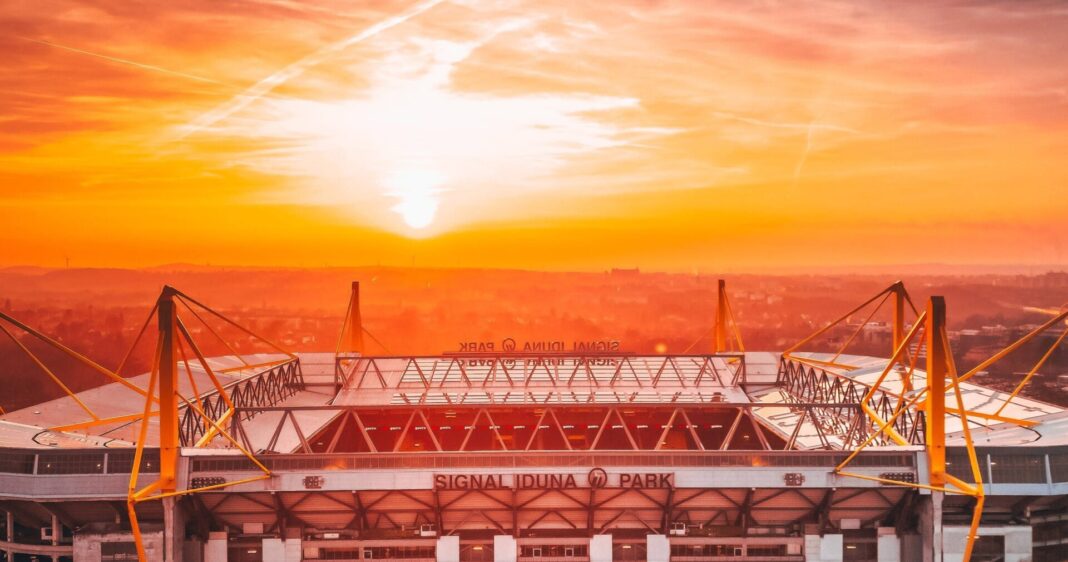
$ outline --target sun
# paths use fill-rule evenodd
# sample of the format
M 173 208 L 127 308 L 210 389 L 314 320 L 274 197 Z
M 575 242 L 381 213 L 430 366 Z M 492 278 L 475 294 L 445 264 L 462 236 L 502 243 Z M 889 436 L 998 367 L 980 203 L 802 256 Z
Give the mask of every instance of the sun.
M 393 211 L 399 214 L 407 226 L 416 230 L 424 230 L 433 224 L 439 208 L 439 195 L 441 191 L 440 186 L 444 183 L 445 179 L 443 175 L 435 170 L 423 168 L 396 170 L 385 179 L 384 183 L 388 190 L 387 195 L 398 198 L 399 202 L 392 207 Z
M 398 212 L 409 227 L 419 230 L 425 229 L 433 223 L 438 207 L 438 202 L 434 197 L 423 194 L 413 194 L 403 197 L 402 201 L 393 207 L 394 211 Z

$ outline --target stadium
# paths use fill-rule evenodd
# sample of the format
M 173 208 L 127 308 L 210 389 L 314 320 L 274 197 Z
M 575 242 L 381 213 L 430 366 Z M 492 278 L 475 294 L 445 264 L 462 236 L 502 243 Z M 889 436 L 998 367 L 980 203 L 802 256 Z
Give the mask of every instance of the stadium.
M 36 339 L 107 378 L 108 384 L 0 415 L 0 560 L 271 562 L 385 560 L 413 562 L 802 561 L 1048 561 L 1068 559 L 1061 546 L 1068 541 L 1068 415 L 1063 408 L 1018 395 L 1065 338 L 1061 335 L 1011 394 L 986 388 L 968 379 L 1045 333 L 1063 331 L 1068 312 L 1051 311 L 1048 323 L 967 372 L 956 370 L 946 330 L 946 303 L 936 296 L 917 307 L 899 282 L 787 350 L 746 351 L 722 280 L 709 350 L 696 354 L 634 354 L 614 342 L 466 342 L 458 352 L 431 356 L 376 356 L 366 351 L 356 282 L 336 350 L 292 354 L 175 288 L 165 287 L 136 341 L 154 348 L 151 371 L 131 376 L 102 366 L 3 312 L 0 325 L 7 336 Z M 880 357 L 850 354 L 850 345 L 879 310 L 889 314 L 890 341 Z M 226 341 L 234 333 L 269 348 L 261 353 L 205 354 L 206 340 Z M 63 374 L 19 344 L 49 378 L 64 389 Z

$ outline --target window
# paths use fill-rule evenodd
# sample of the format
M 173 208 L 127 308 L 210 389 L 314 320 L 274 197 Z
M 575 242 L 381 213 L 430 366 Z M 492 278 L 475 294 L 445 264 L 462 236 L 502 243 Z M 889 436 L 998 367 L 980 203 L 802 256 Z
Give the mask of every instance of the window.
M 35 455 L 31 453 L 5 452 L 0 452 L 0 473 L 29 474 L 33 474 L 34 457 Z
M 877 559 L 877 543 L 870 541 L 851 541 L 847 540 L 844 545 L 843 560 L 847 562 L 866 562 Z
M 135 454 L 133 450 L 125 451 L 108 451 L 107 471 L 111 474 L 128 474 L 132 471 L 133 459 Z M 143 453 L 140 471 L 144 473 L 159 473 L 159 450 L 145 450 Z
M 1005 559 L 1005 537 L 1000 535 L 980 535 L 976 541 L 974 547 L 972 560 L 976 562 L 998 561 Z
M 319 550 L 319 559 L 326 560 L 353 560 L 359 558 L 357 550 L 353 549 L 350 550 L 346 549 L 328 549 L 324 548 Z
M 388 547 L 371 547 L 363 549 L 364 559 L 382 560 L 403 559 L 427 559 L 432 560 L 436 559 L 436 550 L 434 546 L 390 546 Z M 351 559 L 356 557 L 347 554 L 357 554 L 354 552 L 346 553 L 345 557 L 339 556 L 333 559 Z
M 525 545 L 520 547 L 520 557 L 524 559 L 528 559 L 532 561 L 542 558 L 582 558 L 587 556 L 588 547 L 584 545 Z
M 1054 483 L 1055 482 L 1068 482 L 1068 454 L 1050 454 L 1050 460 L 1051 470 Z
M 47 453 L 39 455 L 37 473 L 43 475 L 82 474 L 102 474 L 104 470 L 104 453 L 93 454 L 89 453 L 71 454 L 63 454 Z
M 768 557 L 781 556 L 787 556 L 787 547 L 784 543 L 783 545 L 749 545 L 747 551 L 747 556 L 764 556 Z
M 992 454 L 990 458 L 990 467 L 993 483 L 1046 483 L 1044 455 L 1038 454 Z M 981 463 L 985 460 L 980 458 Z

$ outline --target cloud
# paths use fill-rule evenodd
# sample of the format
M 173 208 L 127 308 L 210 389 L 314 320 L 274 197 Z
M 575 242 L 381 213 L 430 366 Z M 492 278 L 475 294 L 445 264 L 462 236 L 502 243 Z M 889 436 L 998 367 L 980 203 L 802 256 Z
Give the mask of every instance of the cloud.
M 327 61 L 333 56 L 353 46 L 357 45 L 409 20 L 439 5 L 444 0 L 423 0 L 402 13 L 384 19 L 340 41 L 329 44 L 293 63 L 265 77 L 252 86 L 210 111 L 200 116 L 182 129 L 182 136 L 195 133 L 214 124 L 253 103 L 279 86 L 300 75 L 307 69 Z
M 556 174 L 576 160 L 675 134 L 680 129 L 645 125 L 622 125 L 612 120 L 620 114 L 640 111 L 640 101 L 632 97 L 571 93 L 504 94 L 456 90 L 452 79 L 454 71 L 482 47 L 497 38 L 523 30 L 536 36 L 528 20 L 508 19 L 464 41 L 418 36 L 392 41 L 380 58 L 360 68 L 370 77 L 370 86 L 346 97 L 321 100 L 269 100 L 235 118 L 217 123 L 214 133 L 225 138 L 257 138 L 271 143 L 267 149 L 232 155 L 235 163 L 269 174 L 282 174 L 300 179 L 296 188 L 273 193 L 268 200 L 348 208 L 363 220 L 375 221 L 382 228 L 409 233 L 415 221 L 422 227 L 441 210 L 437 229 L 452 228 L 485 217 L 457 214 L 457 210 L 524 193 L 571 190 L 575 184 Z M 633 183 L 633 178 L 620 178 L 606 172 L 600 179 L 602 186 Z M 402 222 L 377 211 L 387 206 L 406 219 Z M 415 179 L 434 177 L 420 185 Z
M 694 215 L 687 238 L 705 235 L 712 220 L 774 223 L 787 213 L 792 221 L 822 228 L 838 216 L 868 223 L 907 196 L 911 213 L 937 209 L 946 229 L 975 217 L 1010 212 L 1052 224 L 1068 210 L 1063 193 L 1068 171 L 1060 162 L 1068 146 L 1068 40 L 1063 2 L 852 3 L 820 0 L 803 3 L 674 0 L 613 3 L 511 0 L 505 2 L 392 0 L 357 5 L 325 0 L 242 3 L 194 0 L 148 3 L 42 0 L 0 5 L 5 61 L 0 81 L 0 201 L 93 202 L 147 209 L 162 202 L 240 209 L 251 216 L 273 207 L 316 218 L 336 209 L 323 223 L 367 227 L 415 236 L 458 234 L 489 222 L 545 225 L 623 215 L 627 225 L 666 225 Z

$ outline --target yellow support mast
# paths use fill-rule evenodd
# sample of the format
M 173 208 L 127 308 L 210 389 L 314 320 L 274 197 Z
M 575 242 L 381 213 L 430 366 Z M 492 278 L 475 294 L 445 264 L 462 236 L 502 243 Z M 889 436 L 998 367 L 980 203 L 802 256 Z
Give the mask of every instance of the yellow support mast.
M 222 426 L 234 415 L 235 406 L 181 319 L 178 306 L 179 301 L 199 320 L 203 321 L 189 304 L 194 304 L 222 320 L 259 339 L 288 356 L 284 361 L 297 359 L 294 355 L 171 287 L 167 286 L 163 289 L 154 308 L 158 329 L 156 350 L 139 431 L 129 484 L 127 504 L 131 527 L 140 562 L 148 562 L 137 514 L 137 505 L 143 502 L 157 500 L 171 501 L 180 496 L 267 479 L 271 477 L 271 471 Z M 262 474 L 253 477 L 197 488 L 180 489 L 177 477 L 182 445 L 179 429 L 179 413 L 182 406 L 194 411 L 206 428 L 205 434 L 194 447 L 206 447 L 215 437 L 220 436 L 247 458 Z M 183 340 L 188 346 L 228 408 L 218 419 L 212 417 L 200 406 L 200 399 L 184 349 Z M 139 484 L 141 461 L 149 437 L 150 417 L 159 416 L 158 439 L 160 453 L 159 478 L 143 487 Z M 179 387 L 179 362 L 185 365 L 184 371 L 195 394 L 192 401 L 181 394 Z M 277 364 L 273 361 L 255 365 L 244 365 L 245 369 Z M 160 405 L 157 413 L 152 408 L 156 401 Z M 222 338 L 209 327 L 214 336 Z
M 931 297 L 927 310 L 928 327 L 926 331 L 927 360 L 926 373 L 928 388 L 933 390 L 929 391 L 925 404 L 926 429 L 925 433 L 931 485 L 940 487 L 945 485 L 946 460 L 945 439 L 945 404 L 944 393 L 947 386 L 947 356 L 949 352 L 943 344 L 943 334 L 945 330 L 945 302 L 943 297 Z
M 365 352 L 363 333 L 362 318 L 360 308 L 360 285 L 359 281 L 353 281 L 351 287 L 351 294 L 348 315 L 348 327 L 349 345 L 350 351 L 361 354 Z
M 178 426 L 179 412 L 177 394 L 177 357 L 175 352 L 177 333 L 177 314 L 174 297 L 176 292 L 170 287 L 165 287 L 159 297 L 157 308 L 159 335 L 159 399 L 160 492 L 169 493 L 176 491 L 176 470 L 180 447 L 180 442 Z
M 717 285 L 717 306 L 713 333 L 712 350 L 713 354 L 736 352 L 744 352 L 744 346 L 738 325 L 733 313 L 727 293 L 725 280 L 719 279 Z
M 905 305 L 908 298 L 908 294 L 902 281 L 897 281 L 891 288 L 893 298 L 892 343 L 893 347 L 891 351 L 897 350 L 905 338 L 906 328 L 905 311 Z
M 960 383 L 963 377 L 958 377 L 946 328 L 946 305 L 943 297 L 935 296 L 930 298 L 926 311 L 919 316 L 916 323 L 900 340 L 885 369 L 862 401 L 862 408 L 877 428 L 862 444 L 851 452 L 835 469 L 835 474 L 895 485 L 930 490 L 937 494 L 949 493 L 970 496 L 976 500 L 963 558 L 964 562 L 970 561 L 982 515 L 985 497 L 982 475 L 970 429 L 969 416 L 976 415 L 965 408 Z M 894 422 L 907 410 L 920 407 L 921 401 L 925 416 L 925 443 L 928 465 L 928 483 L 920 483 L 889 479 L 851 472 L 844 470 L 855 457 L 881 434 L 889 435 L 900 446 L 908 442 L 893 429 Z M 906 398 L 906 394 L 900 395 L 901 402 L 889 419 L 883 420 L 868 405 L 894 366 L 923 331 L 923 344 L 926 348 L 926 386 Z M 972 484 L 946 473 L 946 415 L 953 415 L 960 419 L 963 438 L 971 470 Z M 955 408 L 946 408 L 946 398 L 949 391 L 954 396 Z M 1020 420 L 1004 419 L 1008 422 L 1021 423 Z
M 713 353 L 721 353 L 726 351 L 727 345 L 727 312 L 725 280 L 719 279 L 717 287 L 717 303 L 713 349 Z

